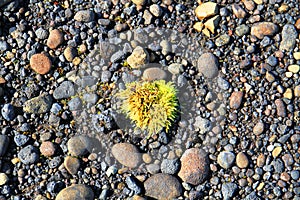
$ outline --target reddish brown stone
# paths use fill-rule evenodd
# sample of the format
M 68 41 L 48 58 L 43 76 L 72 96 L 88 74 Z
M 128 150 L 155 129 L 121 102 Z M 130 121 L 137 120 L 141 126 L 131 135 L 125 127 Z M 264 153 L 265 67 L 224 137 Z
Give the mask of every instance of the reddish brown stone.
M 52 49 L 54 49 L 58 47 L 63 41 L 63 36 L 62 32 L 56 29 L 55 29 L 51 31 L 48 38 L 47 42 L 47 46 Z
M 279 29 L 277 25 L 273 23 L 269 22 L 260 22 L 253 24 L 253 25 L 251 29 L 251 35 L 253 35 L 260 39 L 263 39 L 264 36 L 272 36 L 276 33 L 277 33 Z
M 40 150 L 41 154 L 47 157 L 53 156 L 55 153 L 55 146 L 52 142 L 48 141 L 44 142 L 43 142 L 40 147 Z
M 234 109 L 238 109 L 240 106 L 242 102 L 243 95 L 244 95 L 242 91 L 235 91 L 231 94 L 230 99 L 230 108 Z
M 45 55 L 40 53 L 41 54 L 35 54 L 31 56 L 30 61 L 30 65 L 31 67 L 36 73 L 41 74 L 46 74 L 50 71 L 52 63 L 48 56 Z

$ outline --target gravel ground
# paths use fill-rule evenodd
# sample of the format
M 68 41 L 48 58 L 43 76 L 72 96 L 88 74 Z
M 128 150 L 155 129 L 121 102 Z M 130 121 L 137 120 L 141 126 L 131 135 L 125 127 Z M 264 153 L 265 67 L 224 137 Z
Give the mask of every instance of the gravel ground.
M 164 0 L 79 0 L 71 1 L 1 0 L 0 8 L 0 200 L 47 199 L 67 200 L 76 199 L 131 199 L 135 200 L 152 199 L 291 199 L 300 200 L 300 168 L 299 164 L 300 118 L 300 60 L 299 39 L 300 23 L 299 2 L 290 0 L 198 1 Z M 133 81 L 163 79 L 173 82 L 178 91 L 180 113 L 167 133 L 164 129 L 147 139 L 147 133 L 139 130 L 119 112 L 120 103 L 115 97 L 116 93 L 125 88 L 125 84 Z

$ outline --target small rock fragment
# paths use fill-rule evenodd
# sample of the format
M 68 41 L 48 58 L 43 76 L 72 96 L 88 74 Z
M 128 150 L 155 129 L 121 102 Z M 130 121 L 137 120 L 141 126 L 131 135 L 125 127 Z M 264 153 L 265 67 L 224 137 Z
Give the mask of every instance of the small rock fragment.
M 245 17 L 247 13 L 246 12 L 241 6 L 237 4 L 233 4 L 232 7 L 233 14 L 238 18 L 243 18 Z
M 216 15 L 218 12 L 218 7 L 216 3 L 212 2 L 205 2 L 207 3 L 203 3 L 200 5 L 195 9 L 195 13 L 198 19 L 201 20 L 202 20 L 208 17 Z
M 286 117 L 286 108 L 284 102 L 280 99 L 276 99 L 275 102 L 277 113 L 278 116 L 281 117 Z
M 134 145 L 127 143 L 117 143 L 119 144 L 115 144 L 112 148 L 112 153 L 113 155 L 116 159 L 119 162 L 123 165 L 132 168 L 134 168 L 138 166 L 142 160 L 142 155 Z
M 243 95 L 244 95 L 242 91 L 235 91 L 231 94 L 230 99 L 230 108 L 234 109 L 238 109 L 241 105 L 243 97 Z
M 90 10 L 80 10 L 82 11 L 78 11 L 75 15 L 74 18 L 76 21 L 83 22 L 89 22 L 93 20 L 94 20 L 94 16 L 95 16 L 94 12 Z
M 288 52 L 293 50 L 296 44 L 296 40 L 298 36 L 297 30 L 295 29 L 294 25 L 289 24 L 285 24 L 282 30 L 282 40 L 279 47 L 281 51 L 282 50 L 288 51 Z
M 249 161 L 245 153 L 241 152 L 239 152 L 236 157 L 236 162 L 238 167 L 241 168 L 247 168 L 249 164 Z
M 52 49 L 53 49 L 57 48 L 61 43 L 62 45 L 64 38 L 63 40 L 63 35 L 61 31 L 57 29 L 55 29 L 51 31 L 48 38 L 47 42 L 47 46 Z
M 233 164 L 235 160 L 235 154 L 231 152 L 225 151 L 221 151 L 217 158 L 218 165 L 219 164 L 222 168 L 226 169 L 230 168 Z
M 128 64 L 133 68 L 139 68 L 148 63 L 149 61 L 149 55 L 147 51 L 146 50 L 139 46 L 137 46 L 133 51 L 132 53 L 127 59 Z
M 52 99 L 50 95 L 49 95 L 44 94 L 37 97 L 35 97 L 26 101 L 23 108 L 24 112 L 39 114 L 45 113 L 49 111 L 51 109 L 52 103 Z
M 152 68 L 148 68 L 144 71 L 143 75 L 143 79 L 148 81 L 159 80 L 164 80 L 166 77 L 167 76 L 165 71 L 157 67 L 150 67 Z
M 208 20 L 204 23 L 205 28 L 206 28 L 213 34 L 215 33 L 215 29 L 218 27 L 220 19 L 221 19 L 219 15 L 216 16 Z
M 253 35 L 260 39 L 263 39 L 264 36 L 272 36 L 276 33 L 277 33 L 279 29 L 277 25 L 271 22 L 260 22 L 253 24 L 251 28 L 251 35 Z
M 198 59 L 197 68 L 198 66 L 198 71 L 203 74 L 206 78 L 211 78 L 209 79 L 216 77 L 218 74 L 218 70 L 219 64 L 218 59 L 213 55 L 215 54 L 209 53 L 203 53 Z

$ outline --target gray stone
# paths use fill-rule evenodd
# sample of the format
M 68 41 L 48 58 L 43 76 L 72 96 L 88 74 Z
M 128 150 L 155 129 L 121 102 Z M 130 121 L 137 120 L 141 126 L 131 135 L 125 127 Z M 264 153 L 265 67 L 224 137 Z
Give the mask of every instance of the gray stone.
M 160 169 L 160 166 L 158 164 L 150 163 L 152 164 L 148 164 L 146 167 L 147 171 L 151 174 L 155 174 L 159 173 Z
M 83 94 L 83 98 L 84 102 L 89 103 L 93 105 L 96 104 L 99 98 L 97 94 L 93 94 L 87 93 L 88 94 Z
M 143 79 L 149 81 L 158 80 L 162 80 L 166 79 L 167 75 L 165 71 L 157 67 L 150 67 L 152 68 L 148 68 L 144 71 L 143 75 Z
M 110 81 L 112 74 L 110 71 L 103 71 L 101 74 L 101 82 L 105 83 Z
M 28 165 L 28 164 L 32 164 L 36 163 L 39 159 L 39 152 L 37 148 L 31 145 L 29 145 L 20 150 L 19 154 L 18 152 L 18 157 L 22 163 Z
M 199 129 L 201 134 L 204 134 L 208 132 L 212 129 L 212 124 L 210 120 L 203 118 L 199 116 L 197 116 L 195 120 L 194 127 L 198 129 Z
M 5 155 L 9 145 L 10 140 L 8 136 L 4 135 L 0 135 L 0 157 L 4 156 Z
M 85 185 L 79 184 L 75 184 L 73 185 L 68 187 L 60 191 L 55 199 L 56 200 L 80 200 L 94 200 L 94 194 L 93 190 L 89 187 Z
M 27 135 L 21 134 L 16 134 L 14 137 L 14 141 L 17 146 L 22 146 L 26 144 L 29 140 L 29 137 Z
M 168 71 L 173 74 L 175 75 L 179 74 L 182 67 L 182 64 L 174 63 L 172 65 L 171 63 L 168 67 Z
M 250 29 L 249 26 L 248 26 L 244 24 L 243 24 L 239 26 L 238 26 L 235 31 L 235 34 L 240 37 L 241 37 L 249 33 Z
M 131 144 L 127 143 L 118 143 L 113 146 L 111 152 L 112 150 L 112 154 L 118 162 L 119 162 L 123 165 L 132 168 L 134 168 L 138 166 L 142 160 L 142 156 L 140 152 L 138 151 L 137 147 Z
M 229 43 L 230 41 L 230 36 L 226 34 L 224 34 L 222 35 L 215 40 L 215 42 L 216 46 L 221 47 L 219 46 L 223 46 Z
M 91 138 L 84 136 L 80 135 L 78 136 L 74 136 L 68 140 L 67 147 L 69 152 L 71 156 L 83 156 L 85 155 L 92 150 L 93 147 Z
M 38 28 L 35 32 L 36 35 L 38 39 L 43 39 L 41 40 L 48 38 L 49 33 L 48 32 L 48 31 L 40 27 L 41 28 Z
M 235 160 L 235 154 L 231 152 L 223 151 L 221 152 L 220 153 L 217 158 L 217 162 L 222 168 L 226 169 L 230 168 L 233 164 Z
M 95 16 L 94 12 L 90 10 L 80 10 L 82 11 L 78 11 L 75 15 L 74 18 L 76 21 L 83 22 L 89 22 L 93 20 Z
M 238 188 L 238 186 L 236 184 L 232 183 L 223 183 L 222 185 L 221 192 L 222 190 L 223 199 L 226 200 L 230 200 L 235 194 Z
M 43 95 L 36 97 L 26 101 L 23 108 L 24 112 L 39 114 L 45 113 L 49 111 L 51 109 L 52 103 L 52 99 L 50 95 Z
M 9 47 L 8 43 L 5 41 L 0 41 L 0 51 L 7 51 Z
M 294 50 L 296 44 L 296 40 L 298 36 L 297 30 L 295 29 L 294 25 L 289 24 L 285 24 L 282 30 L 282 40 L 279 47 L 281 51 L 282 50 L 289 51 L 293 51 L 293 48 Z
M 68 106 L 70 111 L 80 110 L 82 107 L 82 102 L 80 98 L 78 97 L 74 97 L 76 98 L 72 98 L 68 103 Z
M 1 109 L 1 113 L 4 119 L 8 121 L 12 121 L 15 117 L 15 111 L 14 106 L 13 106 L 10 104 L 4 104 L 3 108 Z
M 218 71 L 219 63 L 217 58 L 211 53 L 204 53 L 199 57 L 197 65 L 198 69 L 199 72 L 204 75 L 204 77 L 211 79 L 216 77 L 218 75 Z
M 219 87 L 223 90 L 228 90 L 230 86 L 229 82 L 221 77 L 218 77 L 217 82 Z
M 161 170 L 162 172 L 168 174 L 172 174 L 170 175 L 177 173 L 179 169 L 180 163 L 178 159 L 164 159 L 161 164 Z
M 144 187 L 146 192 L 146 196 L 148 196 L 157 199 L 173 199 L 181 195 L 182 191 L 182 187 L 179 181 L 174 177 L 170 175 L 161 173 L 160 174 L 156 174 L 147 179 L 144 183 Z
M 255 191 L 252 192 L 245 197 L 245 200 L 258 200 L 262 199 L 258 197 Z
M 132 176 L 127 176 L 125 180 L 126 184 L 130 190 L 132 190 L 135 195 L 140 194 L 141 194 L 142 190 L 140 186 L 138 185 L 136 181 Z
M 68 98 L 75 95 L 75 91 L 74 84 L 70 81 L 65 81 L 61 83 L 60 86 L 55 89 L 53 93 L 53 97 L 56 99 L 61 99 Z

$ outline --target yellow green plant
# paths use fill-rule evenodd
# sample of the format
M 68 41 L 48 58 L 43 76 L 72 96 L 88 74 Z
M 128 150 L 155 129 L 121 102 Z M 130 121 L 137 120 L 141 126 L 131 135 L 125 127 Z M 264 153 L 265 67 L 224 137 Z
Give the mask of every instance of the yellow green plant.
M 168 133 L 172 123 L 175 119 L 178 112 L 178 108 L 177 91 L 172 82 L 167 82 L 164 80 L 156 80 L 154 81 L 149 81 L 133 82 L 126 84 L 126 89 L 119 92 L 116 96 L 121 102 L 121 107 L 120 111 L 126 115 L 136 126 L 136 128 L 139 128 L 143 131 L 147 130 L 148 134 L 148 138 L 154 134 L 159 133 L 164 127 Z

